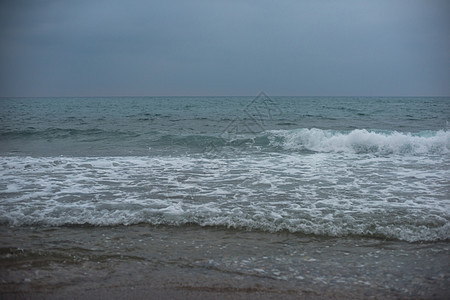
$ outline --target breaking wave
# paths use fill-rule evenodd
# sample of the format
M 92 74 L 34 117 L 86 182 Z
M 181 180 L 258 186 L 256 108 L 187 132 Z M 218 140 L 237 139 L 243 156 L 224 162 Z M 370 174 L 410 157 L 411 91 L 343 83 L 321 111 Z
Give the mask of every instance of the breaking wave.
M 271 145 L 280 147 L 286 150 L 307 150 L 317 152 L 340 152 L 363 153 L 398 154 L 438 154 L 449 153 L 450 145 L 450 132 L 442 130 L 436 131 L 425 131 L 417 133 L 406 133 L 394 131 L 374 131 L 363 129 L 358 129 L 347 132 L 328 130 L 323 130 L 314 128 L 310 129 L 305 128 L 294 130 L 274 130 L 269 132 L 270 134 L 269 138 Z
M 188 156 L 164 157 L 0 157 L 0 174 L 4 182 L 0 186 L 0 224 L 11 226 L 49 226 L 88 225 L 101 226 L 130 225 L 142 223 L 157 225 L 182 226 L 194 224 L 201 226 L 218 226 L 232 228 L 273 232 L 287 231 L 298 233 L 331 236 L 357 235 L 404 240 L 409 242 L 448 240 L 450 236 L 450 221 L 447 182 L 448 172 L 442 168 L 446 160 L 427 160 L 415 170 L 411 170 L 411 164 L 417 164 L 422 158 L 410 157 L 400 165 L 390 157 L 371 157 L 361 160 L 351 158 L 335 159 L 333 154 L 301 155 L 291 153 L 253 157 L 208 159 Z M 386 171 L 379 175 L 381 164 Z

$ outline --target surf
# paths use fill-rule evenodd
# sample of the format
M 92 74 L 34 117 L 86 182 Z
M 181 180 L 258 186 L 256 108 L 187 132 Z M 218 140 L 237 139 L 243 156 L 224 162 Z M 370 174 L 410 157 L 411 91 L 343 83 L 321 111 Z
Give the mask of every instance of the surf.
M 445 154 L 449 153 L 450 147 L 450 132 L 442 130 L 436 131 L 424 131 L 416 133 L 406 132 L 359 129 L 355 129 L 351 131 L 346 131 L 326 130 L 314 128 L 303 128 L 292 130 L 273 130 L 268 132 L 268 136 L 271 145 L 287 150 L 308 150 L 316 152 L 335 153 L 341 152 L 348 153 L 368 153 L 391 154 Z

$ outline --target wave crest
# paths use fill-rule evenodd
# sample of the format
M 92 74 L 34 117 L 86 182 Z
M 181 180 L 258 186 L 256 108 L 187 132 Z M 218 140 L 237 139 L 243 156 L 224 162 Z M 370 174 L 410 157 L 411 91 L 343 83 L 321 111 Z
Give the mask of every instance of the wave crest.
M 398 154 L 402 153 L 414 154 L 437 153 L 435 154 L 449 153 L 450 145 L 450 132 L 442 130 L 436 131 L 426 131 L 418 133 L 405 133 L 394 131 L 372 131 L 364 129 L 356 129 L 349 132 L 344 132 L 329 130 L 323 130 L 314 128 L 310 129 L 305 128 L 294 130 L 276 130 L 270 131 L 269 139 L 272 146 L 281 147 L 286 150 L 307 150 L 317 152 L 340 152 L 363 153 Z

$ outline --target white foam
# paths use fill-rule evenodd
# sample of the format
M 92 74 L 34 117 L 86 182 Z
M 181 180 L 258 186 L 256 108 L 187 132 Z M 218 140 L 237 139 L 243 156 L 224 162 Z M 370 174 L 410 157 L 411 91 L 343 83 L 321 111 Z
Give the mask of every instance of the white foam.
M 247 155 L 226 159 L 206 159 L 200 156 L 155 157 L 61 157 L 57 159 L 49 157 L 0 157 L 0 173 L 3 183 L 0 187 L 0 222 L 15 226 L 39 224 L 53 226 L 69 224 L 91 224 L 100 226 L 143 223 L 177 225 L 192 223 L 204 226 L 221 226 L 262 230 L 274 232 L 282 230 L 332 236 L 353 235 L 373 235 L 410 241 L 450 239 L 450 200 L 448 188 L 450 175 L 448 154 L 425 156 L 380 156 L 345 153 L 340 154 L 323 152 L 301 155 L 291 152 L 282 154 Z
M 358 129 L 348 132 L 340 132 L 329 130 L 323 130 L 314 128 L 310 129 L 305 128 L 297 130 L 274 130 L 269 132 L 273 135 L 269 136 L 272 145 L 279 146 L 289 150 L 309 150 L 319 152 L 324 152 L 379 153 L 385 154 L 394 153 L 408 153 L 412 154 L 433 153 L 449 153 L 450 147 L 450 131 L 446 131 L 442 130 L 433 132 L 425 132 L 414 134 L 394 131 L 390 132 L 383 132 L 369 131 L 365 129 Z

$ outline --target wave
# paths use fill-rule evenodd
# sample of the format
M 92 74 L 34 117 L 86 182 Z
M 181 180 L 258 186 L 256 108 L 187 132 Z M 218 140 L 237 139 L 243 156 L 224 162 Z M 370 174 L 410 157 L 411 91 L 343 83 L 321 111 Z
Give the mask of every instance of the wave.
M 304 151 L 324 153 L 347 153 L 360 154 L 369 153 L 385 155 L 390 154 L 411 154 L 415 155 L 426 154 L 445 154 L 450 152 L 450 131 L 425 131 L 416 133 L 392 131 L 381 131 L 362 129 L 357 129 L 350 131 L 343 131 L 301 128 L 292 130 L 275 130 L 265 131 L 258 134 L 233 134 L 223 133 L 217 136 L 213 135 L 165 135 L 154 141 L 159 145 L 184 146 L 193 149 L 204 149 L 211 146 L 215 148 L 229 147 L 244 150 L 271 151 Z
M 115 130 L 58 128 L 51 128 L 40 130 L 29 128 L 21 131 L 5 131 L 0 134 L 0 139 L 12 140 L 19 139 L 42 139 L 58 143 L 69 140 L 87 142 L 93 142 L 92 149 L 97 146 L 96 142 L 108 141 L 119 147 L 127 140 L 133 140 L 134 144 L 154 150 L 158 148 L 165 149 L 188 149 L 198 153 L 213 148 L 217 150 L 223 148 L 245 150 L 270 151 L 309 151 L 322 153 L 352 153 L 359 154 L 363 153 L 386 154 L 445 154 L 450 152 L 450 131 L 445 130 L 431 131 L 423 131 L 417 133 L 360 129 L 349 131 L 328 130 L 313 128 L 304 128 L 288 130 L 269 130 L 256 133 L 216 132 L 201 134 L 194 134 L 170 133 L 159 131 L 150 131 L 136 132 Z
M 101 140 L 111 138 L 137 137 L 139 134 L 135 132 L 115 130 L 105 130 L 97 128 L 84 129 L 68 128 L 50 128 L 39 130 L 32 127 L 22 130 L 15 130 L 5 131 L 0 133 L 0 138 L 5 139 L 22 139 L 24 138 L 54 140 L 58 140 L 70 138 L 83 138 L 92 141 Z
M 142 156 L 92 157 L 0 157 L 0 176 L 3 180 L 0 186 L 0 224 L 12 226 L 53 226 L 82 225 L 109 226 L 145 223 L 155 225 L 183 226 L 190 224 L 276 232 L 282 231 L 329 236 L 342 236 L 355 235 L 397 239 L 409 241 L 433 241 L 450 239 L 450 224 L 446 160 L 439 157 L 411 157 L 399 160 L 394 157 L 371 157 L 361 160 L 354 157 L 342 159 L 333 155 L 298 155 L 294 153 L 267 154 L 269 155 L 249 155 L 231 158 L 210 158 L 187 155 L 155 157 Z
M 405 216 L 398 215 L 396 222 L 388 222 L 376 213 L 370 214 L 348 214 L 344 217 L 343 212 L 337 211 L 321 218 L 308 216 L 304 213 L 288 214 L 284 211 L 275 212 L 260 207 L 258 212 L 245 212 L 237 207 L 230 209 L 224 209 L 211 204 L 201 205 L 186 205 L 179 201 L 169 202 L 157 201 L 159 205 L 148 205 L 124 203 L 100 203 L 95 206 L 91 205 L 84 206 L 70 205 L 58 206 L 41 211 L 28 207 L 26 213 L 17 211 L 13 216 L 1 216 L 0 224 L 11 226 L 45 226 L 54 227 L 84 225 L 104 227 L 115 226 L 129 226 L 139 224 L 159 225 L 180 227 L 188 225 L 195 225 L 203 227 L 223 227 L 231 229 L 254 231 L 261 231 L 273 233 L 287 231 L 293 233 L 333 237 L 356 236 L 400 240 L 411 242 L 427 241 L 425 242 L 444 241 L 450 240 L 450 223 L 444 217 L 436 215 L 422 216 L 411 215 Z
M 295 130 L 277 130 L 269 131 L 269 139 L 272 146 L 280 147 L 286 150 L 307 150 L 317 152 L 339 152 L 362 153 L 397 154 L 424 154 L 428 153 L 437 154 L 449 153 L 450 147 L 450 131 L 438 130 L 440 131 L 425 131 L 417 133 L 408 133 L 393 131 L 375 131 L 363 129 L 356 129 L 348 132 L 329 130 L 323 130 L 314 128 L 310 129 L 303 128 Z

